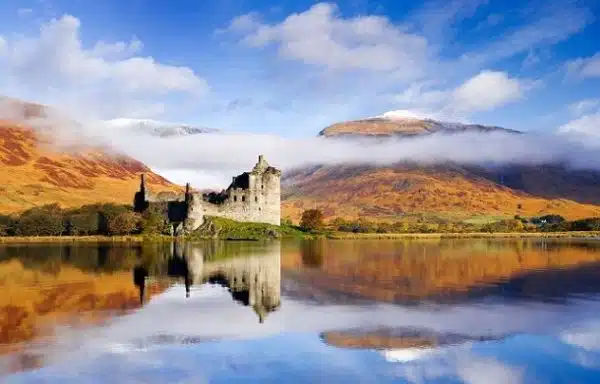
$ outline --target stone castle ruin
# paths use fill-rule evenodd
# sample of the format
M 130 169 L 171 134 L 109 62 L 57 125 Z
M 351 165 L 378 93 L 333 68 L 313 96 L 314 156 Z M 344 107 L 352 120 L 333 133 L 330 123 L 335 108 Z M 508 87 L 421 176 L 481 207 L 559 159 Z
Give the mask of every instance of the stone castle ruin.
M 261 154 L 251 172 L 246 172 L 234 177 L 228 188 L 219 192 L 202 193 L 192 191 L 188 182 L 184 194 L 168 193 L 170 192 L 154 194 L 145 185 L 144 175 L 141 176 L 140 190 L 134 195 L 134 211 L 142 213 L 149 209 L 156 211 L 165 216 L 176 234 L 195 230 L 203 224 L 206 216 L 216 216 L 243 222 L 253 222 L 280 225 L 280 183 L 281 171 L 269 165 Z

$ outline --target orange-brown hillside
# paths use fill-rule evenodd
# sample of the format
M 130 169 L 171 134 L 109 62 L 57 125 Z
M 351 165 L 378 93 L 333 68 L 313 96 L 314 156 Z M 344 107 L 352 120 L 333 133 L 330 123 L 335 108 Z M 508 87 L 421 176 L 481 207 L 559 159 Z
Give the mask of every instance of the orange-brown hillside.
M 412 118 L 414 117 L 391 118 L 382 116 L 372 118 L 336 123 L 329 126 L 322 130 L 319 134 L 320 136 L 331 137 L 353 136 L 357 135 L 375 137 L 400 136 L 408 137 L 429 134 L 439 132 L 487 132 L 498 131 L 514 133 L 520 132 L 500 127 L 471 124 L 448 123 L 440 122 L 430 119 Z
M 546 197 L 503 186 L 468 169 L 456 166 L 423 166 L 404 164 L 391 167 L 381 167 L 335 166 L 306 169 L 287 174 L 283 182 L 283 215 L 298 220 L 303 210 L 316 207 L 322 209 L 326 217 L 356 218 L 360 216 L 385 219 L 400 219 L 402 215 L 419 213 L 459 219 L 481 215 L 504 216 L 534 216 L 552 213 L 558 213 L 570 219 L 595 216 L 600 216 L 600 205 L 580 203 L 567 198 L 561 198 L 559 194 L 553 197 Z M 600 185 L 584 187 L 589 191 L 596 190 L 600 197 Z
M 0 119 L 0 213 L 8 213 L 20 211 L 33 206 L 57 202 L 66 207 L 73 207 L 96 202 L 130 203 L 139 185 L 139 175 L 145 172 L 149 184 L 156 191 L 180 190 L 179 186 L 174 185 L 162 177 L 154 173 L 142 163 L 124 155 L 114 155 L 100 148 L 88 147 L 78 147 L 67 150 L 56 147 L 50 137 L 26 125 Z
M 559 165 L 533 166 L 513 166 L 493 169 L 455 164 L 421 165 L 404 163 L 391 166 L 352 166 L 348 165 L 320 166 L 295 170 L 285 174 L 282 183 L 283 216 L 298 220 L 303 210 L 311 208 L 321 208 L 327 217 L 356 218 L 360 216 L 375 219 L 399 220 L 406 215 L 416 214 L 453 219 L 464 219 L 476 216 L 511 217 L 515 215 L 532 216 L 555 213 L 573 219 L 600 215 L 600 172 L 572 170 Z M 330 140 L 340 140 L 350 137 L 377 137 L 380 141 L 392 137 L 410 141 L 412 137 L 440 133 L 478 132 L 484 134 L 497 131 L 516 134 L 521 132 L 493 126 L 441 122 L 429 119 L 401 116 L 389 113 L 380 117 L 332 124 L 318 134 Z

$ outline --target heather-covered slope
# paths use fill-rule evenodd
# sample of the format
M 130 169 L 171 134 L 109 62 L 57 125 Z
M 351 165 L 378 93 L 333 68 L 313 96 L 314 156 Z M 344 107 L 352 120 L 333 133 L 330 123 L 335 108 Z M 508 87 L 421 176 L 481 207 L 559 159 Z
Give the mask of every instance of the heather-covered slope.
M 391 113 L 387 113 L 381 116 L 359 120 L 342 122 L 331 125 L 320 132 L 318 135 L 328 137 L 360 136 L 381 137 L 389 137 L 393 136 L 408 137 L 423 135 L 441 132 L 449 133 L 468 132 L 491 132 L 498 131 L 510 133 L 520 133 L 520 132 L 500 127 L 475 124 L 464 124 L 438 121 L 428 118 L 418 118 L 414 116 L 401 116 Z
M 57 202 L 66 207 L 99 202 L 131 203 L 133 196 L 139 185 L 139 174 L 146 173 L 149 185 L 156 190 L 176 190 L 180 188 L 150 170 L 147 166 L 127 156 L 113 154 L 100 148 L 89 147 L 59 148 L 54 145 L 52 139 L 27 126 L 8 121 L 0 121 L 0 213 L 6 213 L 20 211 L 38 205 Z
M 374 219 L 400 220 L 407 215 L 414 214 L 461 220 L 478 216 L 496 217 L 529 216 L 557 213 L 571 219 L 594 216 L 600 216 L 600 172 L 589 170 L 573 170 L 560 165 L 551 164 L 543 166 L 515 165 L 493 169 L 471 165 L 451 164 L 424 165 L 415 163 L 403 163 L 390 166 L 362 166 L 350 165 L 318 166 L 294 170 L 285 174 L 283 180 L 283 215 L 297 220 L 306 208 L 321 208 L 327 217 L 355 218 L 362 216 Z M 522 133 L 501 127 L 443 122 L 402 113 L 395 111 L 378 117 L 332 124 L 318 134 L 330 140 L 351 139 L 357 137 L 374 137 L 384 141 L 394 137 L 409 141 L 416 136 L 471 132 L 486 133 L 491 132 Z
M 580 203 L 560 197 L 558 193 L 550 198 L 545 198 L 541 190 L 539 195 L 528 193 L 501 185 L 467 168 L 449 165 L 421 166 L 414 164 L 401 164 L 391 167 L 328 166 L 300 170 L 286 174 L 283 180 L 283 215 L 298 219 L 304 209 L 317 207 L 322 209 L 327 217 L 355 218 L 359 216 L 396 220 L 407 214 L 423 214 L 455 219 L 463 219 L 481 215 L 504 216 L 535 216 L 550 213 L 558 213 L 570 219 L 594 216 L 600 216 L 600 206 Z M 575 190 L 577 185 L 571 185 Z

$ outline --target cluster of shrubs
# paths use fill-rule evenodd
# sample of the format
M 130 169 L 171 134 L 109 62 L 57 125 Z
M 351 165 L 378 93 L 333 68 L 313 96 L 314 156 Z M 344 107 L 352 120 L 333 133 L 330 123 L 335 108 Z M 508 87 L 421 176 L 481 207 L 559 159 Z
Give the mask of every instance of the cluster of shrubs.
M 462 233 L 475 232 L 479 231 L 479 227 L 475 225 L 471 224 L 455 222 L 376 222 L 363 218 L 356 220 L 346 220 L 339 218 L 335 218 L 330 224 L 331 229 L 343 232 L 362 233 L 438 233 L 442 232 L 447 233 Z
M 74 236 L 97 235 L 104 235 L 108 236 L 138 234 L 166 234 L 169 230 L 169 226 L 161 213 L 149 209 L 142 214 L 134 212 L 130 206 L 113 204 L 100 204 L 88 205 L 73 209 L 64 209 L 56 204 L 51 204 L 32 208 L 14 216 L 0 215 L 0 236 L 58 236 L 67 235 Z
M 530 219 L 530 223 L 537 226 L 540 231 L 548 232 L 565 231 L 600 231 L 600 217 L 586 218 L 572 221 L 568 221 L 560 215 L 549 215 L 536 218 Z
M 520 232 L 546 232 L 581 231 L 600 231 L 600 217 L 589 218 L 572 221 L 568 221 L 560 215 L 548 215 L 527 219 L 517 215 L 513 218 L 480 225 L 461 222 L 440 221 L 436 222 L 377 222 L 362 218 L 355 220 L 347 220 L 340 218 L 336 218 L 325 224 L 322 212 L 316 208 L 304 211 L 300 224 L 300 228 L 306 231 L 329 230 L 357 233 L 462 233 L 485 232 L 493 233 Z M 292 222 L 286 218 L 282 223 L 288 224 Z

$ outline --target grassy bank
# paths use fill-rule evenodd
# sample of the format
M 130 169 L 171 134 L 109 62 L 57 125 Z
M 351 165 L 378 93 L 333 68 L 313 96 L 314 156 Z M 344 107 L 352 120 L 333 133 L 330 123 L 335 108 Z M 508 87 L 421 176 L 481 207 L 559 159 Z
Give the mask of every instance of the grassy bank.
M 336 232 L 328 234 L 326 238 L 335 240 L 356 239 L 431 239 L 454 238 L 596 238 L 600 239 L 600 232 L 596 231 L 587 231 L 583 232 L 522 232 L 500 233 L 381 233 L 352 233 Z
M 324 238 L 335 240 L 392 240 L 415 239 L 459 239 L 496 238 L 500 239 L 523 238 L 600 238 L 600 232 L 545 232 L 483 233 L 354 233 L 338 232 L 316 233 L 305 233 L 294 227 L 252 223 L 240 223 L 224 219 L 218 219 L 185 238 L 189 240 L 220 239 L 225 240 L 247 240 L 251 241 L 292 238 L 299 239 Z M 169 242 L 173 240 L 172 236 L 158 235 L 129 235 L 125 236 L 33 236 L 29 237 L 11 236 L 0 237 L 0 244 L 41 243 L 123 243 L 137 244 L 147 242 Z
M 310 238 L 315 236 L 301 231 L 297 227 L 284 225 L 278 226 L 269 224 L 261 223 L 239 222 L 232 220 L 216 217 L 207 217 L 203 225 L 188 237 L 191 239 L 213 239 L 236 240 L 259 240 L 289 238 Z

